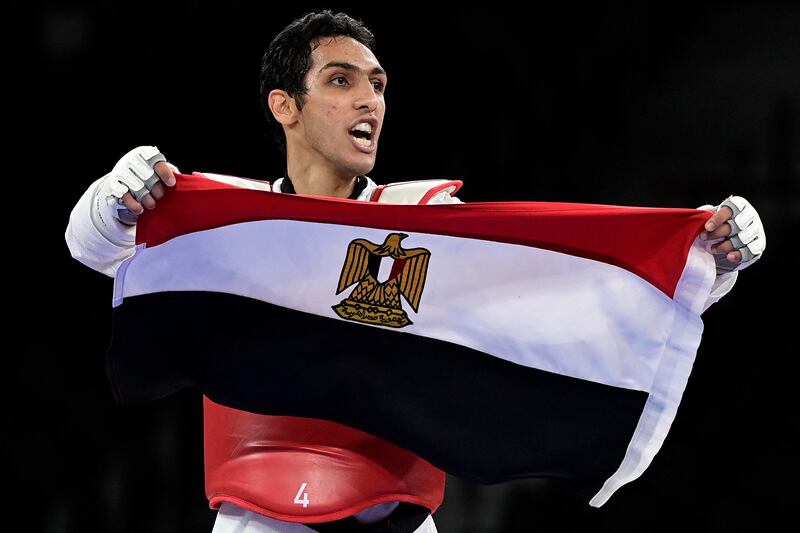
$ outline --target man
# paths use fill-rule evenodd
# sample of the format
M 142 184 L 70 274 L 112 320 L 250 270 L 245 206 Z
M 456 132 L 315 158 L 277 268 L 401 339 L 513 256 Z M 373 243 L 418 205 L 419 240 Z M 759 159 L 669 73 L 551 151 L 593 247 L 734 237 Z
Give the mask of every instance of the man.
M 212 505 L 220 509 L 213 533 L 256 531 L 437 531 L 430 515 L 442 501 L 445 474 L 410 452 L 375 437 L 338 424 L 312 419 L 258 415 L 224 407 L 205 399 L 206 458 L 206 489 Z M 374 167 L 384 116 L 387 75 L 375 56 L 373 35 L 362 25 L 346 15 L 327 12 L 309 14 L 291 23 L 272 41 L 262 64 L 261 88 L 269 122 L 276 127 L 278 141 L 287 158 L 287 175 L 264 188 L 277 192 L 369 200 L 377 198 L 378 187 L 366 174 Z M 153 209 L 175 182 L 176 170 L 155 147 L 144 146 L 127 153 L 108 175 L 92 183 L 73 210 L 65 236 L 74 258 L 112 277 L 122 261 L 132 255 L 136 217 L 146 209 Z M 719 275 L 708 304 L 730 291 L 740 269 L 758 258 L 766 242 L 756 210 L 741 198 L 733 197 L 720 207 L 705 206 L 717 211 L 706 226 L 708 238 L 718 259 Z M 432 195 L 428 203 L 461 203 L 453 195 L 460 183 L 436 180 L 396 185 L 395 201 L 411 203 Z M 245 185 L 245 180 L 208 174 L 209 178 Z M 315 479 L 292 485 L 291 479 Z M 355 495 L 342 496 L 355 486 Z M 247 463 L 237 467 L 246 452 Z M 732 232 L 739 232 L 740 238 L 730 238 Z

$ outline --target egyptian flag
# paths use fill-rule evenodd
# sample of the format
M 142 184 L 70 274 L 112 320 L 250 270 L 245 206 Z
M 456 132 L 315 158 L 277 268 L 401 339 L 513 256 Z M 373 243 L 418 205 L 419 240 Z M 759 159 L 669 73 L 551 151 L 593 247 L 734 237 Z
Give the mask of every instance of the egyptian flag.
M 672 423 L 693 364 L 703 327 L 700 316 L 715 276 L 714 260 L 695 239 L 711 213 L 696 210 L 530 202 L 499 202 L 446 205 L 395 205 L 269 192 L 257 181 L 220 182 L 202 175 L 178 175 L 176 187 L 138 220 L 135 254 L 121 265 L 114 283 L 113 336 L 106 359 L 117 400 L 128 403 L 155 399 L 194 386 L 216 402 L 257 413 L 321 418 L 348 425 L 403 446 L 453 475 L 486 484 L 533 476 L 550 476 L 582 483 L 599 490 L 589 504 L 600 507 L 617 488 L 641 475 L 658 451 Z

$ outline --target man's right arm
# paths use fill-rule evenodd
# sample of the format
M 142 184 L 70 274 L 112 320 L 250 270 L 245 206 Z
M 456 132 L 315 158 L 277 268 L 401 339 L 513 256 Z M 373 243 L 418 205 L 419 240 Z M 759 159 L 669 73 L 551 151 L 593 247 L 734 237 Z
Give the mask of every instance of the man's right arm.
M 155 147 L 143 146 L 130 151 L 120 159 L 111 172 L 91 184 L 78 201 L 71 213 L 65 236 L 72 257 L 93 269 L 114 278 L 121 263 L 135 252 L 135 217 L 146 208 L 152 209 L 165 192 L 162 183 L 172 186 L 175 182 L 174 172 L 178 172 L 177 168 L 169 164 Z
M 107 175 L 93 182 L 83 194 L 71 212 L 69 222 L 64 235 L 72 257 L 89 267 L 113 278 L 121 262 L 134 252 L 135 244 L 135 225 L 127 225 L 115 219 L 109 209 L 99 222 L 95 220 L 100 219 L 98 190 L 104 180 L 109 179 Z

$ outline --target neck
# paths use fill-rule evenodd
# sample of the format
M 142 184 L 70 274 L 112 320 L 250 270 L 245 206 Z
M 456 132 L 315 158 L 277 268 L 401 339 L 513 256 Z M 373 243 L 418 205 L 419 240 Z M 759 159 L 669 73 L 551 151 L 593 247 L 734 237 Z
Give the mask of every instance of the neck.
M 347 198 L 352 194 L 356 180 L 356 176 L 339 173 L 327 166 L 310 163 L 303 163 L 293 160 L 291 153 L 287 160 L 287 174 L 291 180 L 296 193 L 310 195 L 332 197 Z

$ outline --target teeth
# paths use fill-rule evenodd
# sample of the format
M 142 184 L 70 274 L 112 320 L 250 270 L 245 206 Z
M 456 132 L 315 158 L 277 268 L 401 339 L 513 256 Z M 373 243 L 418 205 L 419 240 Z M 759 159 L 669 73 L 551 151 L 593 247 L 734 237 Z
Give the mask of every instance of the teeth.
M 354 127 L 353 130 L 362 131 L 372 134 L 372 125 L 368 123 L 364 122 L 361 122 Z
M 367 147 L 371 145 L 372 143 L 371 139 L 366 139 L 355 137 L 353 137 L 353 138 L 357 144 Z

